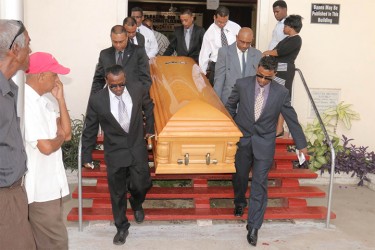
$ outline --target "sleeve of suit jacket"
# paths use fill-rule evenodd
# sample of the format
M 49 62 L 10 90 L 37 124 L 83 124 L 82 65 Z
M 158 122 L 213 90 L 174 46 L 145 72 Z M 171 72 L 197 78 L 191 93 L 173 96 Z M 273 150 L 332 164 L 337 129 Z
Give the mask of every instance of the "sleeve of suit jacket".
M 227 48 L 229 47 L 223 47 L 219 49 L 218 54 L 217 61 L 215 65 L 215 72 L 214 85 L 214 89 L 220 99 L 221 99 L 222 92 L 224 85 L 225 80 L 226 62 L 226 58 L 228 49 Z
M 102 60 L 102 53 L 101 51 L 98 62 L 96 66 L 95 73 L 93 79 L 91 90 L 91 95 L 97 92 L 103 88 L 105 84 L 105 74 L 103 65 Z
M 297 149 L 302 149 L 308 146 L 307 145 L 307 144 L 305 136 L 301 126 L 299 123 L 297 115 L 294 109 L 291 105 L 291 100 L 288 92 L 284 92 L 286 93 L 284 97 L 284 103 L 282 107 L 281 112 L 284 118 L 293 137 L 294 142 L 295 142 Z
M 96 111 L 95 110 L 93 104 L 93 98 L 95 98 L 95 95 L 94 95 L 90 97 L 86 114 L 83 132 L 82 135 L 82 163 L 91 163 L 92 161 L 92 150 L 95 148 L 96 144 L 97 135 L 99 127 L 99 122 Z
M 240 96 L 240 91 L 237 86 L 238 80 L 237 80 L 235 85 L 234 86 L 226 104 L 225 105 L 225 106 L 229 113 L 232 117 L 234 119 L 236 115 L 236 111 L 237 109 Z
M 172 35 L 170 40 L 169 41 L 170 43 L 163 55 L 166 56 L 171 56 L 173 54 L 177 47 L 177 38 L 176 33 L 177 31 L 175 30 Z
M 145 88 L 149 91 L 150 87 L 151 87 L 152 81 L 150 76 L 150 72 L 149 59 L 145 51 L 142 47 L 137 47 L 138 60 L 139 72 L 139 79 L 142 83 Z
M 145 132 L 150 134 L 154 134 L 154 113 L 153 115 L 154 104 L 148 93 L 145 89 L 143 89 L 143 93 L 142 108 L 144 113 L 145 121 Z

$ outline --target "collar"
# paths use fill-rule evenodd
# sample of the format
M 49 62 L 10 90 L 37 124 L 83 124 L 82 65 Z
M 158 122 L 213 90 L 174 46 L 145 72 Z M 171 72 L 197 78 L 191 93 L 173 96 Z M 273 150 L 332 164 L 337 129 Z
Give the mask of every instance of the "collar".
M 238 48 L 236 45 L 237 54 L 242 55 L 243 52 L 239 49 Z M 248 48 L 245 52 L 245 54 L 246 56 L 249 50 Z
M 18 89 L 18 87 L 12 80 L 12 79 L 7 80 L 1 71 L 0 72 L 0 91 L 3 96 L 4 96 L 11 92 L 14 96 L 15 93 L 14 92 L 13 94 L 14 90 Z

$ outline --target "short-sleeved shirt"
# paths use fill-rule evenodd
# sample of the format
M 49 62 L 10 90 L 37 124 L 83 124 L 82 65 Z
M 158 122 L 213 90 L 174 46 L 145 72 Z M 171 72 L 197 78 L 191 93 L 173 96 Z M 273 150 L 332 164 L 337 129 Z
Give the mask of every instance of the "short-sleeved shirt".
M 0 187 L 9 187 L 21 178 L 27 170 L 26 163 L 26 154 L 20 128 L 20 120 L 17 116 L 17 110 L 16 108 L 18 89 L 17 85 L 11 80 L 6 79 L 4 75 L 0 71 Z
M 57 199 L 65 196 L 69 194 L 69 189 L 62 158 L 62 152 L 61 148 L 49 155 L 42 154 L 37 147 L 38 140 L 47 139 L 53 139 L 56 137 L 57 127 L 56 121 L 58 114 L 55 110 L 55 105 L 45 96 L 41 96 L 27 84 L 25 86 L 25 132 L 26 150 L 28 157 L 28 161 L 27 165 L 29 170 L 26 176 L 26 180 L 25 185 L 29 203 L 36 202 L 43 202 Z

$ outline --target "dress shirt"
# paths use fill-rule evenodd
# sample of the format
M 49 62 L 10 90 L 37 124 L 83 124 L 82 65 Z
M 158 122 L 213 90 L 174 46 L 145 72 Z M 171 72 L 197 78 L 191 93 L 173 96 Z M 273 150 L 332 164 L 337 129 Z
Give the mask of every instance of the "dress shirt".
M 45 95 L 41 96 L 27 84 L 25 84 L 25 133 L 26 151 L 28 158 L 27 164 L 28 170 L 25 180 L 25 186 L 29 203 L 36 202 L 45 202 L 61 198 L 69 194 L 69 189 L 62 157 L 62 152 L 61 148 L 50 154 L 46 155 L 40 152 L 37 146 L 38 140 L 45 139 L 53 139 L 56 137 L 57 127 L 56 120 L 58 116 L 56 107 Z
M 0 71 L 0 187 L 9 187 L 21 178 L 25 173 L 27 169 L 26 164 L 26 154 L 21 133 L 19 116 L 17 118 L 17 111 L 16 107 L 18 90 L 18 86 L 11 80 L 6 79 Z
M 244 52 L 243 52 L 236 47 L 238 56 L 239 58 L 239 60 L 241 68 L 241 72 L 243 71 L 242 58 L 243 53 L 245 53 L 245 63 L 247 63 L 247 59 L 248 49 Z
M 158 51 L 157 55 L 163 55 L 170 43 L 167 37 L 163 34 L 157 31 L 153 30 L 153 32 L 155 36 L 158 46 Z
M 284 25 L 285 18 L 282 20 L 277 22 L 277 23 L 273 31 L 272 35 L 272 39 L 269 45 L 269 50 L 273 50 L 280 41 L 284 39 L 287 35 L 283 33 Z
M 137 28 L 139 31 L 145 38 L 145 47 L 146 53 L 149 58 L 150 59 L 156 56 L 158 52 L 158 44 L 154 34 L 153 31 L 143 25 L 142 25 Z
M 109 89 L 110 106 L 111 112 L 112 114 L 119 123 L 119 121 L 118 108 L 119 100 L 116 98 L 114 93 L 110 90 Z M 121 97 L 125 104 L 129 119 L 130 120 L 131 120 L 131 116 L 132 108 L 133 105 L 131 97 L 125 85 L 124 91 Z
M 262 110 L 263 110 L 267 101 L 269 93 L 270 87 L 270 83 L 268 84 L 263 87 L 264 89 L 263 95 L 264 99 L 263 105 L 262 106 Z M 254 100 L 256 100 L 256 97 L 260 91 L 260 87 L 261 88 L 258 82 L 255 85 L 255 93 Z
M 208 29 L 204 35 L 201 50 L 199 56 L 199 65 L 205 75 L 208 65 L 209 61 L 217 62 L 218 49 L 222 47 L 221 36 L 221 30 L 214 22 Z M 236 23 L 229 20 L 224 27 L 224 32 L 227 38 L 229 45 L 236 41 L 236 36 L 241 28 L 237 23 Z

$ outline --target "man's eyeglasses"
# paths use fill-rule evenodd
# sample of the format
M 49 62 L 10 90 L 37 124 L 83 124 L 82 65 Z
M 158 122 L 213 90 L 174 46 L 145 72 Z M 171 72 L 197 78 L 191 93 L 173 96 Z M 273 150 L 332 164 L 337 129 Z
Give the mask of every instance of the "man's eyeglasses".
M 132 16 L 133 18 L 138 19 L 142 18 L 142 16 Z
M 9 47 L 9 51 L 11 49 L 14 43 L 18 36 L 22 34 L 25 30 L 25 27 L 21 21 L 16 21 L 20 24 L 20 28 L 12 41 Z
M 113 89 L 118 87 L 123 88 L 121 87 L 125 87 L 125 83 L 121 83 L 123 84 L 113 84 L 109 85 L 109 88 Z
M 274 80 L 273 79 L 273 77 L 269 76 L 265 76 L 260 74 L 256 74 L 257 77 L 270 81 Z

